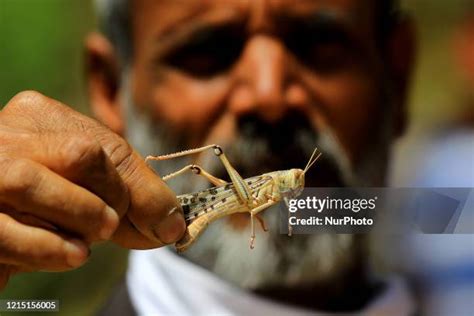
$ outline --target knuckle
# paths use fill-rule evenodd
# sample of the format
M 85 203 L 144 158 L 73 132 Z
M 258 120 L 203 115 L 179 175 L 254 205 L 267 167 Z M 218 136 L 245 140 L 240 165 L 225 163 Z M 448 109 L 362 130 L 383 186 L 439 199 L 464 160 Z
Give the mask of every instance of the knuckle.
M 132 155 L 133 151 L 131 147 L 125 140 L 121 139 L 116 139 L 113 143 L 108 149 L 108 155 L 110 159 L 118 170 L 124 170 L 128 169 Z
M 91 239 L 96 240 L 101 239 L 101 231 L 107 226 L 111 224 L 108 221 L 106 212 L 105 211 L 105 205 L 102 207 L 100 207 L 89 213 L 88 219 L 86 223 L 88 224 L 84 233 L 86 238 L 87 237 Z
M 99 240 L 109 240 L 118 228 L 120 224 L 120 220 L 118 216 L 118 215 L 113 216 L 113 218 L 110 214 L 112 213 L 104 213 L 102 217 L 102 224 L 99 229 L 95 232 L 96 234 L 96 238 Z
M 34 266 L 45 266 L 53 262 L 66 262 L 66 254 L 59 250 L 49 247 L 31 247 L 28 251 L 28 261 L 32 262 Z
M 135 172 L 138 167 L 137 162 L 133 157 L 133 149 L 125 140 L 121 139 L 117 139 L 110 144 L 105 149 L 109 158 L 115 167 L 120 176 L 124 179 L 129 179 Z
M 67 142 L 62 148 L 64 158 L 63 161 L 65 168 L 75 168 L 83 166 L 86 164 L 94 163 L 96 164 L 103 161 L 105 156 L 103 151 L 101 147 L 97 141 L 91 137 L 84 135 L 77 135 L 70 138 Z
M 68 255 L 65 249 L 63 240 L 56 243 L 55 247 L 46 247 L 37 252 L 35 256 L 37 261 L 37 264 L 41 266 L 50 265 L 48 264 L 52 263 L 56 266 L 68 267 L 69 265 L 67 261 Z
M 118 176 L 120 178 L 119 185 L 116 192 L 120 197 L 120 202 L 112 206 L 116 209 L 121 216 L 123 216 L 128 208 L 130 203 L 129 193 L 128 188 L 125 182 L 130 176 L 135 168 L 135 165 L 133 157 L 133 148 L 124 140 L 117 137 L 115 141 L 112 142 L 108 145 L 104 146 L 104 152 L 107 156 L 107 158 L 115 169 Z
M 29 258 L 25 258 L 26 249 L 30 249 L 29 245 L 20 244 L 16 241 L 18 232 L 12 225 L 15 222 L 12 218 L 5 214 L 0 214 L 0 248 L 2 255 L 11 260 L 19 262 L 25 262 Z
M 19 108 L 28 107 L 35 104 L 41 104 L 46 102 L 47 98 L 47 97 L 36 91 L 32 90 L 26 90 L 28 91 L 23 91 L 18 93 L 9 101 L 5 107 L 5 109 Z
M 53 240 L 48 244 L 39 244 L 29 240 L 29 243 L 22 246 L 17 245 L 17 254 L 18 260 L 27 263 L 28 266 L 30 266 L 42 269 L 47 269 L 63 267 L 68 267 L 67 258 L 67 254 L 63 246 L 62 241 Z
M 95 241 L 109 238 L 107 235 L 110 231 L 110 235 L 117 227 L 119 222 L 118 215 L 114 216 L 110 214 L 110 212 L 106 210 L 106 203 L 97 200 L 92 203 L 88 203 L 79 209 L 75 210 L 73 217 L 76 223 L 72 229 L 80 235 L 90 241 Z
M 33 187 L 39 180 L 39 171 L 28 160 L 22 159 L 0 158 L 0 171 L 3 175 L 0 181 L 0 195 L 12 195 L 25 193 Z

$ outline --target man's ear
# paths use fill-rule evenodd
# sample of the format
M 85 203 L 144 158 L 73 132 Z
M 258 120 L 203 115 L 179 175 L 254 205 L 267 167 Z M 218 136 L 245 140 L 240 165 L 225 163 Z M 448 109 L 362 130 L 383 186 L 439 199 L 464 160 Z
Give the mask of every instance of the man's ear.
M 124 118 L 120 104 L 119 89 L 120 78 L 118 60 L 114 49 L 111 43 L 102 35 L 98 33 L 92 33 L 87 38 L 85 43 L 86 53 L 86 72 L 88 84 L 88 92 L 92 112 L 96 118 L 115 132 L 122 136 L 124 132 Z
M 394 119 L 395 135 L 400 136 L 404 133 L 408 124 L 408 111 L 407 107 L 412 74 L 414 69 L 417 48 L 416 41 L 416 29 L 412 17 L 407 14 L 399 14 L 395 19 L 394 24 L 389 34 L 385 49 L 386 60 L 393 83 L 395 107 Z

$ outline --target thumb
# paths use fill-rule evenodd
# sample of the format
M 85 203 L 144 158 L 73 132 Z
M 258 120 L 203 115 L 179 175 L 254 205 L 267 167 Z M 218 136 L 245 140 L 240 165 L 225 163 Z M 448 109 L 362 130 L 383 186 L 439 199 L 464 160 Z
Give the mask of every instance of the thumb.
M 124 167 L 118 169 L 128 188 L 130 197 L 130 205 L 127 215 L 129 222 L 128 228 L 121 226 L 118 231 L 123 236 L 115 236 L 123 239 L 133 237 L 132 233 L 134 228 L 154 242 L 156 246 L 173 243 L 179 240 L 184 233 L 186 227 L 181 206 L 177 200 L 175 194 L 135 151 L 132 151 L 130 158 Z M 140 242 L 137 238 L 135 242 Z
M 158 247 L 178 241 L 184 233 L 186 227 L 181 206 L 177 200 L 176 195 L 146 163 L 144 159 L 122 138 L 104 126 L 94 121 L 93 128 L 88 129 L 88 132 L 93 134 L 111 160 L 128 190 L 129 198 L 129 208 L 114 236 L 113 240 L 123 247 L 145 249 Z

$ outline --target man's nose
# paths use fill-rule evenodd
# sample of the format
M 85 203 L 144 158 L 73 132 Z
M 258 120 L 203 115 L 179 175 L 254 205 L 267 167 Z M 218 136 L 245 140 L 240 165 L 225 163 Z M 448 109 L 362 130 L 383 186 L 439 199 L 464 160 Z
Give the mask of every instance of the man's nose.
M 270 122 L 277 121 L 283 117 L 289 105 L 286 99 L 286 93 L 291 75 L 289 62 L 285 47 L 281 42 L 271 36 L 257 35 L 250 39 L 246 45 L 236 68 L 236 82 L 230 100 L 230 106 L 236 112 L 240 114 L 252 112 L 259 114 L 262 118 Z

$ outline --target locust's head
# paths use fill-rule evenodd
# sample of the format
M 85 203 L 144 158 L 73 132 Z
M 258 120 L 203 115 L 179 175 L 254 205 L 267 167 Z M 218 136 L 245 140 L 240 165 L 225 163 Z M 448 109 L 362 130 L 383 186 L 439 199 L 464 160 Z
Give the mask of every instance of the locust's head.
M 284 196 L 290 199 L 294 198 L 301 194 L 302 190 L 304 189 L 305 179 L 304 171 L 301 169 L 290 169 L 282 172 L 279 183 L 280 191 Z
M 294 198 L 300 195 L 304 189 L 305 181 L 305 175 L 308 170 L 316 161 L 320 157 L 321 153 L 317 155 L 316 154 L 319 150 L 315 149 L 308 162 L 304 170 L 300 169 L 292 169 L 285 171 L 281 174 L 279 183 L 280 191 L 285 198 L 290 199 Z

